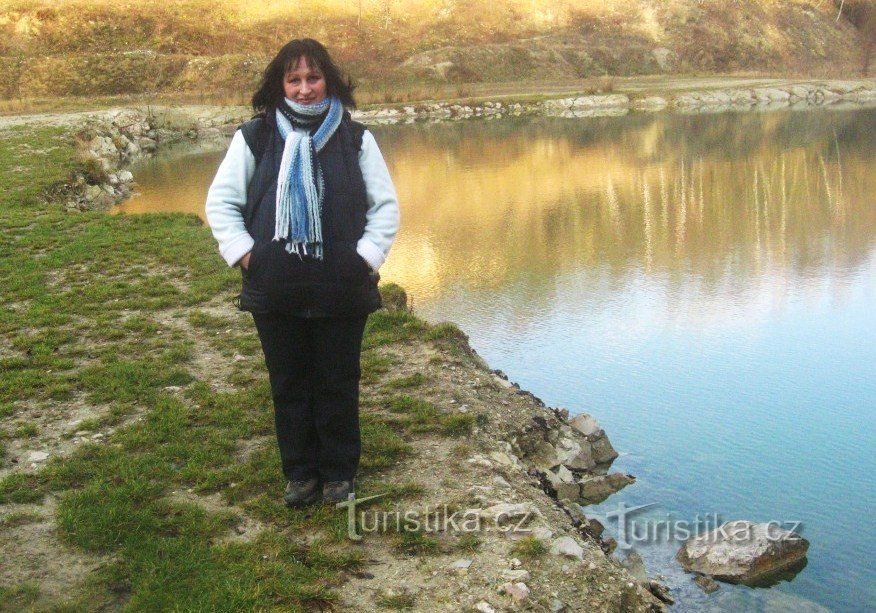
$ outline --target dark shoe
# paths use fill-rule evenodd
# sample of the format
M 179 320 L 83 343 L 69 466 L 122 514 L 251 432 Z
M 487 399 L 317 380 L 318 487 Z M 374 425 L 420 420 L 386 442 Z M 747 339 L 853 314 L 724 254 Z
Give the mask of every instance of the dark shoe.
M 348 495 L 354 492 L 355 479 L 353 480 L 335 481 L 324 483 L 322 490 L 323 504 L 334 504 L 348 500 Z
M 316 477 L 305 481 L 289 481 L 285 489 L 284 500 L 287 506 L 292 507 L 300 507 L 315 503 L 320 494 L 319 481 Z

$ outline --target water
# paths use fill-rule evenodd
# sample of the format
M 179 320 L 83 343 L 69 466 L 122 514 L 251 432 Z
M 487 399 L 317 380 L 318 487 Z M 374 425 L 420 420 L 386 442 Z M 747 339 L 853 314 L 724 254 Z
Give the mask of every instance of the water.
M 408 288 L 416 311 L 431 321 L 452 320 L 460 325 L 484 359 L 552 405 L 595 414 L 621 455 L 612 468 L 637 475 L 637 482 L 589 511 L 605 515 L 626 506 L 654 505 L 630 515 L 638 532 L 627 538 L 652 573 L 662 573 L 678 601 L 674 610 L 757 611 L 876 611 L 876 572 L 867 561 L 876 544 L 871 511 L 876 505 L 876 317 L 876 175 L 876 110 L 728 114 L 708 116 L 648 115 L 582 120 L 533 119 L 374 128 L 400 193 L 403 230 L 381 275 Z M 768 589 L 728 586 L 707 597 L 672 560 L 679 542 L 645 537 L 645 529 L 698 521 L 709 525 L 740 518 L 794 525 L 811 543 L 806 567 Z M 221 153 L 170 161 L 134 171 L 144 195 L 126 206 L 130 211 L 172 207 L 199 212 Z

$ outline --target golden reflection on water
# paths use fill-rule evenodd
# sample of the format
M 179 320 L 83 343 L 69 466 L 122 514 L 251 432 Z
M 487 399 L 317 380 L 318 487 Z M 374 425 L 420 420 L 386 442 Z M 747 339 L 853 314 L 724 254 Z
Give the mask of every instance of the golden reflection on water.
M 872 172 L 876 115 L 872 112 L 813 112 L 727 114 L 711 116 L 645 116 L 576 120 L 508 120 L 375 128 L 402 202 L 402 230 L 382 275 L 411 289 L 418 300 L 429 300 L 456 282 L 472 288 L 492 288 L 523 280 L 522 292 L 536 296 L 549 292 L 556 279 L 569 271 L 600 267 L 618 278 L 631 272 L 696 278 L 706 287 L 724 282 L 745 283 L 768 268 L 773 274 L 805 275 L 813 267 L 855 267 L 866 257 L 874 238 L 876 181 Z M 203 216 L 203 199 L 222 154 L 155 162 L 134 173 L 144 194 L 119 208 L 127 212 L 179 209 Z
M 501 286 L 525 276 L 529 285 L 549 286 L 555 278 L 570 270 L 605 267 L 618 276 L 632 271 L 695 275 L 708 285 L 729 274 L 741 281 L 765 270 L 804 273 L 807 268 L 834 264 L 854 266 L 866 256 L 876 227 L 876 181 L 871 172 L 874 148 L 867 129 L 845 124 L 853 116 L 787 113 L 766 115 L 663 118 L 574 121 L 542 121 L 498 129 L 494 123 L 400 128 L 380 135 L 403 203 L 403 239 L 387 265 L 387 274 L 424 298 L 444 290 L 449 278 L 475 288 Z

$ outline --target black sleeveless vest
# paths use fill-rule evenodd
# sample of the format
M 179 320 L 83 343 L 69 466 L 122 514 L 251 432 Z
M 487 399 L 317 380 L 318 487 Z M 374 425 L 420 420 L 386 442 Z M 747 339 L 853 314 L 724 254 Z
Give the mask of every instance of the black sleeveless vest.
M 264 148 L 261 157 L 256 150 L 257 167 L 248 187 L 244 219 L 248 231 L 255 241 L 247 270 L 241 268 L 243 280 L 239 303 L 240 309 L 256 313 L 282 313 L 304 317 L 321 316 L 341 317 L 366 315 L 382 306 L 376 276 L 355 249 L 364 232 L 367 206 L 365 183 L 357 160 L 365 126 L 352 120 L 346 111 L 341 124 L 318 155 L 325 185 L 323 208 L 321 217 L 324 246 L 324 259 L 320 261 L 308 256 L 301 257 L 285 252 L 285 241 L 272 241 L 275 230 L 275 205 L 277 181 L 284 145 L 273 112 L 257 116 L 240 128 L 257 136 Z

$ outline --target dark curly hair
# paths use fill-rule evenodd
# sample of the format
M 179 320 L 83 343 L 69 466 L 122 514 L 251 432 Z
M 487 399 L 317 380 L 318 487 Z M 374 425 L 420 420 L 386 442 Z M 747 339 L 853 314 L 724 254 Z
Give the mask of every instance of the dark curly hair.
M 292 40 L 283 46 L 264 71 L 260 84 L 252 98 L 252 107 L 258 113 L 276 107 L 284 98 L 283 80 L 287 72 L 295 68 L 300 57 L 305 58 L 310 67 L 319 69 L 325 76 L 327 95 L 338 97 L 346 108 L 356 108 L 353 92 L 355 86 L 349 78 L 344 76 L 331 58 L 326 48 L 318 41 L 308 38 Z

